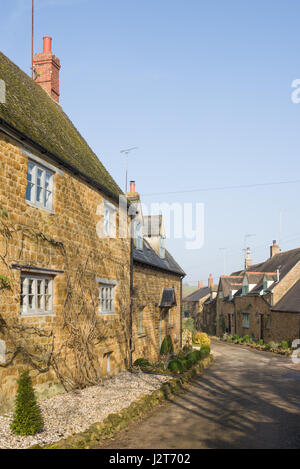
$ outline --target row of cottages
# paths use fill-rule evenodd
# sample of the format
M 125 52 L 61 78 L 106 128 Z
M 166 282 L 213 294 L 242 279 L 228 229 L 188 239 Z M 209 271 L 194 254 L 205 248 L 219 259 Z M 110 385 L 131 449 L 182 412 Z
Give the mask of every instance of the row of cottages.
M 206 311 L 215 316 L 217 325 L 217 332 L 219 336 L 225 333 L 243 336 L 247 335 L 256 340 L 262 340 L 266 343 L 273 341 L 279 343 L 283 340 L 288 340 L 292 341 L 300 337 L 300 248 L 284 252 L 281 252 L 275 240 L 270 249 L 270 258 L 258 265 L 251 265 L 250 253 L 248 249 L 244 270 L 233 273 L 229 276 L 221 276 L 218 288 L 217 297 L 213 305 L 209 301 L 205 306 Z
M 0 79 L 2 94 L 0 106 L 0 407 L 9 404 L 14 396 L 18 371 L 29 366 L 39 396 L 45 396 L 62 391 L 99 383 L 103 376 L 130 367 L 134 360 L 142 355 L 154 361 L 158 357 L 161 342 L 166 335 L 171 335 L 177 351 L 181 344 L 181 286 L 184 273 L 165 248 L 162 221 L 160 216 L 157 230 L 156 219 L 144 219 L 136 203 L 139 199 L 133 187 L 127 199 L 118 186 L 59 105 L 59 78 L 60 62 L 51 50 L 51 38 L 45 37 L 43 52 L 35 55 L 35 82 L 0 52 Z M 119 196 L 125 204 L 125 210 L 119 210 Z M 129 231 L 134 237 L 126 236 Z
M 212 334 L 216 334 L 216 327 L 215 320 L 211 321 L 214 315 L 208 314 L 204 306 L 208 301 L 213 302 L 216 297 L 217 293 L 218 285 L 214 285 L 213 277 L 211 273 L 208 279 L 208 285 L 204 287 L 201 281 L 198 282 L 198 289 L 192 293 L 187 296 L 183 298 L 182 303 L 183 314 L 185 318 L 193 318 L 196 330 L 204 331 L 204 330 Z

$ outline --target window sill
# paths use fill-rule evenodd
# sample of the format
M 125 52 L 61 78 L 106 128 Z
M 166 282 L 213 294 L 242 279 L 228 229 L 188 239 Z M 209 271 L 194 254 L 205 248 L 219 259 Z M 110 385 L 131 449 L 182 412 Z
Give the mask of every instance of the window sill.
M 138 333 L 138 338 L 143 338 L 147 337 L 147 334 L 145 333 Z
M 98 312 L 99 316 L 116 316 L 116 313 L 114 312 L 100 312 L 102 311 Z
M 25 199 L 26 204 L 34 208 L 36 208 L 44 211 L 48 213 L 49 214 L 54 215 L 56 214 L 54 210 L 53 209 L 49 209 L 45 207 L 43 207 L 39 205 L 29 201 Z
M 42 317 L 55 316 L 55 313 L 53 312 L 38 312 L 32 311 L 28 313 L 21 312 L 20 314 L 21 318 L 30 317 Z

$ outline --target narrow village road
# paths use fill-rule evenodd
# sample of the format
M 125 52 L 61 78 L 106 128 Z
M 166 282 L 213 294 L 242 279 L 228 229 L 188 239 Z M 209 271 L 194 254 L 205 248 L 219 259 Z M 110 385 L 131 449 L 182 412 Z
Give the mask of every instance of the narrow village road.
M 171 402 L 158 408 L 144 420 L 134 424 L 128 429 L 123 431 L 112 440 L 106 442 L 102 447 L 112 449 L 140 448 L 145 449 L 218 448 L 300 448 L 300 372 L 299 365 L 293 365 L 290 358 L 282 357 L 265 352 L 258 352 L 251 349 L 214 341 L 212 348 L 217 360 L 189 389 L 186 393 L 176 398 Z

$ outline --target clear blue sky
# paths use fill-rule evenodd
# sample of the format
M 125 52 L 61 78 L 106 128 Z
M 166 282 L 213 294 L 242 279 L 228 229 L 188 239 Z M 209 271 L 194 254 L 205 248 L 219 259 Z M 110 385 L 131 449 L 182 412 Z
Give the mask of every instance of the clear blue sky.
M 147 194 L 224 186 L 294 180 L 300 178 L 300 104 L 296 105 L 291 102 L 291 82 L 300 77 L 300 4 L 298 0 L 147 0 L 37 0 L 35 52 L 41 51 L 43 35 L 52 35 L 54 53 L 61 59 L 61 105 L 119 184 L 123 189 L 125 165 L 119 149 L 136 146 L 140 149 L 131 157 L 129 178 L 136 180 L 138 192 L 145 194 L 144 201 L 187 202 L 203 202 L 205 206 L 205 245 L 200 251 L 186 251 L 183 240 L 169 240 L 167 246 L 188 274 L 187 280 L 194 284 L 198 279 L 205 281 L 210 272 L 216 277 L 224 273 L 222 248 L 227 247 L 226 274 L 242 266 L 245 233 L 256 234 L 246 242 L 251 246 L 254 261 L 264 260 L 269 254 L 268 247 L 273 239 L 279 239 L 280 210 L 283 214 L 282 249 L 300 247 L 299 184 L 270 186 L 146 197 Z M 31 0 L 1 1 L 0 27 L 1 50 L 26 72 L 30 73 Z

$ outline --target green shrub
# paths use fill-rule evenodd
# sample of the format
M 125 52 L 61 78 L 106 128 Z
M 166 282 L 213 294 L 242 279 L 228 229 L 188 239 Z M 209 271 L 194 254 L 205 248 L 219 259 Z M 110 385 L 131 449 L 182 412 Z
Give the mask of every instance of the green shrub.
M 43 430 L 43 420 L 40 409 L 37 403 L 31 379 L 28 370 L 26 370 L 21 372 L 20 376 L 18 380 L 18 385 L 15 404 L 15 410 L 10 428 L 14 434 L 24 436 L 33 435 Z
M 238 344 L 242 344 L 243 343 L 243 339 L 241 336 L 237 341 Z
M 289 348 L 289 344 L 288 341 L 283 341 L 285 340 L 281 341 L 280 346 L 280 348 L 284 349 L 288 349 Z
M 178 373 L 182 373 L 184 371 L 184 367 L 183 363 L 179 360 L 173 360 L 168 363 L 168 368 L 171 372 Z
M 271 348 L 272 348 L 270 343 L 269 343 L 265 345 L 264 349 L 267 351 L 271 350 Z
M 272 341 L 269 343 L 269 344 L 272 350 L 273 349 L 278 349 L 279 348 L 279 344 Z
M 239 339 L 240 338 L 238 334 L 234 334 L 232 338 L 233 342 L 237 342 Z
M 197 355 L 196 351 L 192 351 L 190 352 L 186 355 L 186 359 L 191 361 L 194 364 L 196 364 L 198 360 L 198 353 Z
M 160 354 L 162 355 L 166 355 L 173 352 L 174 348 L 173 349 L 173 344 L 172 339 L 170 335 L 168 335 L 168 336 L 164 338 L 162 343 L 161 345 Z
M 140 358 L 136 360 L 135 359 L 134 366 L 144 367 L 149 366 L 150 366 L 150 364 L 148 360 L 144 358 Z
M 203 359 L 207 357 L 208 355 L 209 357 L 210 351 L 210 347 L 206 345 L 205 345 L 201 347 L 200 352 L 201 359 Z
M 171 336 L 169 334 L 166 339 L 167 339 L 168 349 L 169 353 L 173 353 L 174 352 L 174 348 Z
M 265 340 L 261 339 L 258 341 L 258 345 L 263 346 L 264 345 L 264 341 Z
M 249 335 L 245 335 L 243 338 L 243 342 L 246 343 L 250 343 L 250 336 Z

